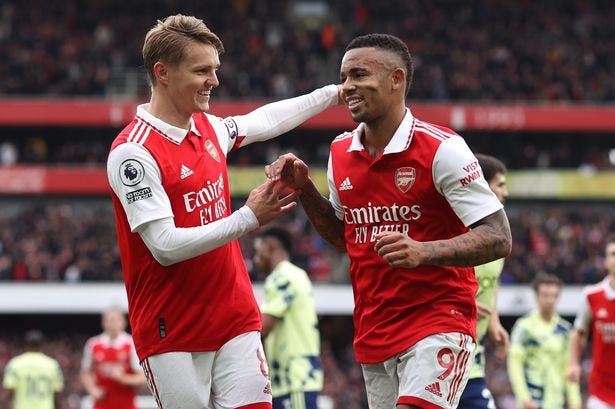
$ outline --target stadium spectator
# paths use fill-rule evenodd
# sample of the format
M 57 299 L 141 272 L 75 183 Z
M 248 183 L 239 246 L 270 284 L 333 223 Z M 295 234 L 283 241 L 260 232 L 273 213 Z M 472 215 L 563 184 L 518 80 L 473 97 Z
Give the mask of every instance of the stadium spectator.
M 265 351 L 269 367 L 274 409 L 317 409 L 317 399 L 323 383 L 323 375 L 320 360 L 320 336 L 318 328 L 318 321 L 311 281 L 305 271 L 293 264 L 290 260 L 293 239 L 288 231 L 279 227 L 272 227 L 259 234 L 254 242 L 254 265 L 268 273 L 264 286 L 264 298 L 261 308 L 263 319 L 261 334 L 265 341 Z
M 500 275 L 504 266 L 504 258 L 474 267 L 479 287 L 476 297 L 476 302 L 478 315 L 476 331 L 476 337 L 477 343 L 474 355 L 474 362 L 470 371 L 468 382 L 461 396 L 458 408 L 463 409 L 489 409 L 494 407 L 495 403 L 492 395 L 486 384 L 485 375 L 485 339 L 487 334 L 496 345 L 496 356 L 500 359 L 504 359 L 507 353 L 509 341 L 508 333 L 502 326 L 497 308 L 497 295 Z M 499 201 L 503 204 L 508 196 L 508 191 L 506 185 L 506 167 L 502 162 L 493 156 L 482 154 L 476 154 L 477 158 L 485 179 Z
M 207 114 L 211 92 L 219 85 L 216 73 L 220 65 L 219 54 L 225 50 L 220 39 L 198 18 L 178 14 L 159 21 L 146 35 L 143 50 L 144 65 L 152 85 L 150 103 L 138 106 L 136 117 L 118 136 L 112 146 L 108 161 L 108 176 L 112 188 L 120 253 L 128 297 L 129 313 L 136 349 L 151 389 L 160 406 L 191 408 L 217 406 L 238 408 L 248 405 L 265 408 L 271 407 L 271 391 L 260 337 L 261 319 L 237 240 L 243 234 L 269 222 L 295 205 L 296 191 L 280 198 L 284 184 L 269 181 L 252 190 L 244 206 L 235 212 L 231 211 L 226 158 L 228 152 L 248 144 L 273 138 L 289 130 L 338 101 L 338 86 L 330 85 L 303 96 L 266 105 L 248 114 L 224 119 Z
M 366 32 L 393 32 L 406 41 L 418 57 L 417 83 L 412 95 L 416 99 L 548 101 L 611 101 L 615 99 L 615 82 L 612 77 L 615 61 L 609 47 L 613 32 L 614 12 L 609 0 L 528 2 L 476 1 L 449 7 L 447 2 L 393 1 L 383 3 L 377 0 L 317 2 L 315 7 L 305 7 L 305 2 L 289 2 L 279 5 L 260 0 L 246 2 L 211 1 L 206 4 L 194 3 L 174 6 L 186 14 L 219 16 L 215 29 L 228 44 L 230 62 L 220 71 L 227 84 L 221 92 L 226 97 L 285 97 L 298 94 L 333 80 L 332 74 L 348 39 Z M 131 69 L 139 64 L 139 36 L 156 17 L 170 13 L 170 6 L 165 1 L 151 1 L 146 8 L 118 0 L 90 1 L 67 0 L 60 6 L 51 6 L 42 0 L 31 0 L 27 8 L 12 0 L 7 0 L 0 11 L 0 57 L 5 63 L 0 68 L 0 93 L 14 95 L 146 95 L 145 80 Z
M 412 79 L 412 60 L 405 43 L 395 36 L 381 34 L 370 34 L 354 38 L 348 45 L 341 64 L 342 93 L 353 120 L 359 124 L 356 130 L 339 135 L 331 145 L 328 174 L 330 200 L 322 197 L 308 174 L 308 166 L 292 154 L 284 155 L 265 169 L 268 177 L 285 181 L 301 192 L 300 199 L 316 230 L 340 251 L 347 251 L 351 261 L 350 274 L 354 292 L 355 356 L 362 365 L 370 408 L 413 407 L 455 408 L 467 379 L 473 351 L 476 320 L 475 296 L 477 287 L 473 266 L 501 258 L 510 252 L 510 229 L 502 207 L 480 172 L 477 160 L 460 136 L 447 129 L 415 119 L 404 104 Z M 417 287 L 423 295 L 416 297 Z
M 145 384 L 145 377 L 139 363 L 131 336 L 125 332 L 126 322 L 123 311 L 118 308 L 109 308 L 103 312 L 101 322 L 103 333 L 89 339 L 84 346 L 80 376 L 82 384 L 94 401 L 93 409 L 113 409 L 117 408 L 130 409 L 136 409 L 136 388 Z
M 41 347 L 44 341 L 42 332 L 35 330 L 31 330 L 26 333 L 24 338 L 26 351 L 10 360 L 5 369 L 3 386 L 7 391 L 7 399 L 12 405 L 12 409 L 40 408 L 49 409 L 59 409 L 64 408 L 58 397 L 64 386 L 62 370 L 57 360 L 41 352 Z
M 536 297 L 537 309 L 518 319 L 511 330 L 511 344 L 508 360 L 508 372 L 518 409 L 555 409 L 567 407 L 571 409 L 580 409 L 582 404 L 578 380 L 570 383 L 566 377 L 566 369 L 571 328 L 571 324 L 556 313 L 556 307 L 563 282 L 556 276 L 544 273 L 538 273 L 532 284 Z
M 592 333 L 592 366 L 589 379 L 589 396 L 587 403 L 587 409 L 615 409 L 615 368 L 613 364 L 615 357 L 615 236 L 610 236 L 606 242 L 604 265 L 608 274 L 601 282 L 586 289 L 582 303 L 574 323 L 574 327 L 571 338 L 570 354 L 568 366 L 568 378 L 572 381 L 578 382 L 581 374 L 581 357 L 586 345 L 588 335 Z

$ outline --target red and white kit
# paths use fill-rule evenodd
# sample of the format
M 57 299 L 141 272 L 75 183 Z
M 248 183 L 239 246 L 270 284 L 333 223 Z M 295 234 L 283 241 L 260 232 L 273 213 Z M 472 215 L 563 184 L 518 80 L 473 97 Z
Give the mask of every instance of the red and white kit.
M 119 368 L 124 373 L 135 373 L 141 370 L 132 339 L 128 333 L 122 333 L 116 338 L 112 340 L 109 336 L 103 333 L 88 340 L 85 345 L 81 365 L 82 369 L 94 371 L 96 385 L 104 391 L 103 398 L 94 402 L 94 409 L 113 409 L 117 408 L 136 409 L 135 399 L 136 395 L 134 387 L 121 384 L 111 378 L 111 374 Z
M 355 326 L 354 350 L 359 363 L 379 363 L 406 350 L 420 340 L 432 334 L 454 332 L 475 336 L 476 307 L 474 298 L 478 288 L 473 267 L 460 267 L 421 265 L 413 269 L 392 268 L 374 251 L 375 235 L 384 230 L 399 231 L 418 241 L 449 239 L 468 231 L 470 225 L 502 208 L 483 176 L 477 160 L 462 138 L 451 130 L 418 120 L 407 110 L 405 117 L 382 155 L 372 159 L 361 143 L 362 123 L 354 131 L 338 136 L 332 143 L 328 173 L 330 200 L 339 218 L 344 220 L 347 249 L 351 261 L 350 272 L 355 298 L 354 322 Z
M 601 282 L 589 287 L 585 291 L 584 301 L 582 304 L 574 323 L 574 327 L 587 334 L 591 328 L 592 340 L 592 367 L 589 379 L 589 394 L 612 406 L 615 406 L 615 367 L 613 363 L 615 359 L 615 291 L 610 284 L 610 275 Z

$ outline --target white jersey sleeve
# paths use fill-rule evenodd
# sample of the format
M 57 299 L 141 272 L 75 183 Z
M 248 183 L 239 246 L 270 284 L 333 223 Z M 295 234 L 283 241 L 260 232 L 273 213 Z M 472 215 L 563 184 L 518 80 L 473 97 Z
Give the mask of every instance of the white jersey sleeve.
M 232 116 L 224 119 L 207 114 L 208 118 L 215 130 L 223 151 L 227 153 L 231 151 L 238 139 L 240 148 L 252 143 L 271 139 L 287 132 L 329 107 L 337 104 L 338 96 L 338 89 L 336 85 L 327 85 L 308 94 L 267 104 L 245 115 Z
M 434 158 L 433 167 L 433 178 L 436 188 L 446 199 L 462 222 L 467 226 L 471 225 L 487 216 L 493 214 L 504 207 L 491 190 L 482 173 L 478 161 L 461 136 L 448 139 L 441 143 Z
M 81 362 L 81 370 L 88 371 L 92 370 L 92 348 L 93 338 L 91 338 L 86 341 L 83 351 Z
M 574 323 L 574 328 L 586 334 L 589 332 L 591 323 L 593 319 L 592 312 L 588 300 L 586 296 L 584 296 L 576 316 Z
M 202 254 L 237 239 L 248 232 L 256 229 L 259 225 L 257 218 L 249 207 L 245 205 L 227 217 L 220 219 L 206 225 L 183 228 L 177 228 L 172 218 L 158 219 L 145 224 L 138 230 L 144 242 L 156 260 L 163 265 L 170 265 Z
M 162 185 L 161 174 L 157 163 L 148 150 L 139 144 L 128 142 L 118 146 L 110 152 L 107 163 L 107 175 L 111 187 L 119 199 L 124 209 L 132 232 L 136 231 L 139 226 L 150 221 L 167 217 L 173 217 L 170 201 Z M 126 185 L 121 175 L 126 164 L 132 165 L 142 176 L 137 184 Z M 146 189 L 151 192 L 151 196 L 146 200 L 130 200 L 131 195 L 142 189 Z
M 338 219 L 344 220 L 344 213 L 342 205 L 335 184 L 333 176 L 332 159 L 330 154 L 328 162 L 327 174 L 327 178 L 329 193 L 329 200 L 333 208 Z
M 156 260 L 165 266 L 197 256 L 236 239 L 248 232 L 257 228 L 259 224 L 257 218 L 249 207 L 244 206 L 227 217 L 206 225 L 187 228 L 179 228 L 175 226 L 170 201 L 162 185 L 160 170 L 156 162 L 149 152 L 139 144 L 125 143 L 115 148 L 110 154 L 107 164 L 108 179 L 113 190 L 118 197 L 126 214 L 132 232 L 138 232 Z M 137 185 L 125 186 L 120 175 L 124 163 L 129 162 L 136 167 L 141 167 L 142 179 Z M 128 196 L 138 189 L 151 189 L 151 197 L 147 200 L 129 201 Z

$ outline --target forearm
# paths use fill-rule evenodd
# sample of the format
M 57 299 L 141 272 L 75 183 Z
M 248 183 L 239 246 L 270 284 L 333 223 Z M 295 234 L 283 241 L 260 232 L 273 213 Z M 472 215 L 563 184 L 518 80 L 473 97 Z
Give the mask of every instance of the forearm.
M 117 381 L 125 385 L 135 387 L 139 386 L 144 385 L 146 381 L 143 372 L 137 372 L 135 373 L 125 373 L 121 375 L 121 376 Z
M 245 115 L 235 117 L 236 122 L 241 125 L 240 132 L 245 134 L 246 136 L 241 146 L 254 142 L 262 141 L 270 139 L 289 131 L 329 107 L 337 104 L 338 96 L 338 89 L 336 85 L 328 85 L 305 95 L 276 102 L 265 105 Z M 245 128 L 245 132 L 241 132 Z
M 258 221 L 251 210 L 246 205 L 229 216 L 206 225 L 186 228 L 176 228 L 171 218 L 157 220 L 147 223 L 138 230 L 144 242 L 156 260 L 161 264 L 166 266 L 198 256 L 239 238 L 244 234 L 258 227 Z
M 519 404 L 531 399 L 531 395 L 527 386 L 524 374 L 523 365 L 523 358 L 514 352 L 510 352 L 507 364 L 510 383 L 515 398 Z
M 80 376 L 81 382 L 88 394 L 93 395 L 95 395 L 97 390 L 98 390 L 98 387 L 95 382 L 94 376 L 91 372 L 87 371 L 81 371 Z
M 568 366 L 576 365 L 580 365 L 581 356 L 584 348 L 585 340 L 584 334 L 581 333 L 578 329 L 574 329 L 571 334 L 570 338 Z
M 332 206 L 328 199 L 322 196 L 311 180 L 309 184 L 302 188 L 302 193 L 300 196 L 301 203 L 310 221 L 319 234 L 328 242 L 340 252 L 346 252 L 346 244 L 344 232 L 344 222 L 338 219 Z
M 480 224 L 475 226 L 468 232 L 451 239 L 423 242 L 424 258 L 423 264 L 458 266 L 474 266 L 483 264 L 506 256 L 510 253 L 512 240 L 508 221 L 504 212 L 500 210 L 482 220 Z

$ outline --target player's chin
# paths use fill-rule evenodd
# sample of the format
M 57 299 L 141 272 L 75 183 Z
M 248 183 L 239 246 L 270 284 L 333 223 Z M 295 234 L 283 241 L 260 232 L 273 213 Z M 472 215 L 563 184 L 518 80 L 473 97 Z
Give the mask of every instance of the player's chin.
M 209 106 L 209 101 L 196 101 L 195 106 L 196 107 L 195 112 L 208 112 L 210 107 Z

